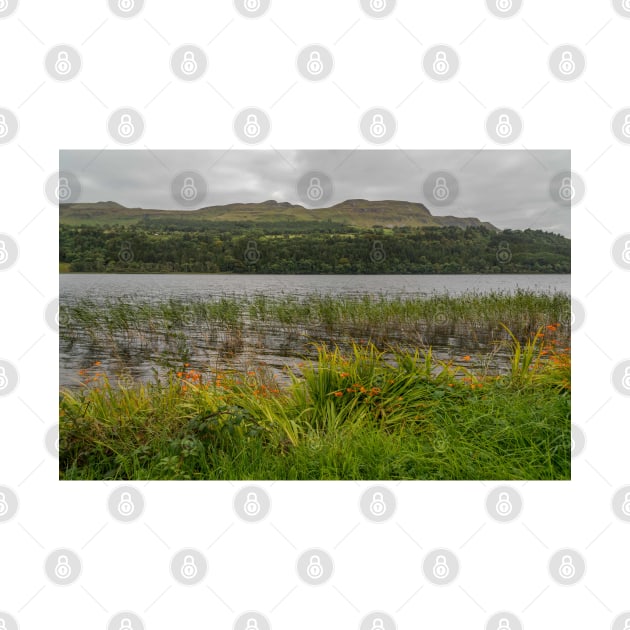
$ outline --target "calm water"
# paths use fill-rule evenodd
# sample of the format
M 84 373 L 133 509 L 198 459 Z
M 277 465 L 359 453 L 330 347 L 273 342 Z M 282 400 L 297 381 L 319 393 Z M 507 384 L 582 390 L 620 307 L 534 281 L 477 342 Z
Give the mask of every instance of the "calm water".
M 570 275 L 280 275 L 182 274 L 61 274 L 60 279 L 60 303 L 62 308 L 84 298 L 97 302 L 122 299 L 131 303 L 169 300 L 211 300 L 216 297 L 264 294 L 269 296 L 344 295 L 428 296 L 434 294 L 457 295 L 468 292 L 512 292 L 519 289 L 545 293 L 570 293 Z M 236 337 L 228 332 L 204 327 L 189 326 L 173 333 L 114 335 L 105 340 L 91 339 L 87 331 L 79 330 L 70 338 L 62 333 L 60 343 L 60 386 L 72 386 L 79 382 L 79 370 L 104 371 L 111 377 L 150 379 L 155 368 L 162 374 L 170 367 L 181 366 L 183 348 L 191 366 L 202 371 L 215 369 L 244 371 L 264 366 L 285 383 L 288 378 L 283 368 L 288 364 L 295 370 L 304 356 L 313 356 L 312 331 L 282 327 L 275 322 L 265 326 L 245 327 Z M 496 351 L 497 331 L 461 328 L 436 331 L 419 330 L 415 338 L 405 340 L 414 347 L 430 345 L 439 359 L 456 359 L 470 353 L 473 358 L 472 365 L 485 365 L 501 371 L 505 356 Z M 334 333 L 317 331 L 319 340 L 338 341 Z M 365 332 L 352 331 L 351 335 L 358 339 Z M 341 340 L 347 331 L 337 331 Z M 93 367 L 96 361 L 102 362 L 98 368 Z M 396 331 L 387 331 L 393 339 Z
M 127 297 L 146 301 L 173 298 L 209 298 L 222 295 L 250 295 L 263 292 L 268 295 L 344 294 L 429 295 L 433 293 L 447 293 L 455 295 L 469 291 L 484 292 L 523 289 L 547 293 L 570 292 L 570 275 L 530 275 L 508 274 L 476 275 L 318 275 L 168 274 L 60 274 L 60 303 L 86 297 L 96 300 L 101 299 Z

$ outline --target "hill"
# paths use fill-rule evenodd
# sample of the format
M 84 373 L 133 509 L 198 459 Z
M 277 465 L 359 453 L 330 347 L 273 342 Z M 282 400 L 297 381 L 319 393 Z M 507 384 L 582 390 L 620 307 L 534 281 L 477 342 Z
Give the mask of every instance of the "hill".
M 357 228 L 369 228 L 380 226 L 385 228 L 404 227 L 416 228 L 431 227 L 482 227 L 498 232 L 496 226 L 472 217 L 435 216 L 421 203 L 393 200 L 372 201 L 361 199 L 350 199 L 329 207 L 310 209 L 298 204 L 269 200 L 258 203 L 237 203 L 207 207 L 188 211 L 129 208 L 112 201 L 89 203 L 60 204 L 60 223 L 66 225 L 143 225 L 150 229 L 151 224 L 167 224 L 175 225 L 235 222 L 269 223 L 304 222 L 332 222 Z

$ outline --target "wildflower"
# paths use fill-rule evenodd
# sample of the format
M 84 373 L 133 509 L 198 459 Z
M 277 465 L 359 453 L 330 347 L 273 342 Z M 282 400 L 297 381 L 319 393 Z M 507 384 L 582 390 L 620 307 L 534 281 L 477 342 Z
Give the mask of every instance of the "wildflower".
M 100 366 L 102 364 L 101 361 L 96 361 L 94 364 L 94 366 Z
M 350 376 L 351 375 L 347 372 L 342 372 L 338 375 L 342 378 L 346 378 Z
M 334 395 L 337 397 L 339 397 L 343 396 L 343 392 L 339 391 L 335 392 L 334 391 Z
M 463 358 L 464 361 L 469 361 L 471 360 L 471 356 L 469 355 L 465 355 Z

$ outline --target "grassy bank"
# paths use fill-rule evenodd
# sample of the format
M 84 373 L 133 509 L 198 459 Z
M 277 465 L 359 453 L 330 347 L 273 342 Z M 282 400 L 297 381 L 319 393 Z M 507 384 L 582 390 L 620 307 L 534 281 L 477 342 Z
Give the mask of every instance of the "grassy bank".
M 561 348 L 555 338 L 546 339 L 547 332 L 555 332 L 555 325 L 540 328 L 524 343 L 510 336 L 511 368 L 508 375 L 499 376 L 473 372 L 463 367 L 437 361 L 430 353 L 395 352 L 389 360 L 371 344 L 353 346 L 351 353 L 319 346 L 317 360 L 305 366 L 289 387 L 281 387 L 266 373 L 252 372 L 242 375 L 200 372 L 187 365 L 163 379 L 147 383 L 113 383 L 95 367 L 86 373 L 82 389 L 60 392 L 60 477 L 66 479 L 568 479 L 570 475 L 570 357 L 568 348 Z

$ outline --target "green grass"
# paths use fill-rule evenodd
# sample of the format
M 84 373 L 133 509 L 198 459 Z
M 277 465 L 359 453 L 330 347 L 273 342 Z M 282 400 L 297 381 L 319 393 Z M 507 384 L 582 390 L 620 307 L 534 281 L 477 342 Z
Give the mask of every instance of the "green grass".
M 470 292 L 462 296 L 434 295 L 427 297 L 390 297 L 369 295 L 355 296 L 309 295 L 304 297 L 255 295 L 244 297 L 223 297 L 208 301 L 129 302 L 122 299 L 100 303 L 85 298 L 72 304 L 61 304 L 61 339 L 71 340 L 81 333 L 85 333 L 95 341 L 119 333 L 130 335 L 151 333 L 161 335 L 187 326 L 218 327 L 229 330 L 240 329 L 247 324 L 276 323 L 288 329 L 315 327 L 329 331 L 341 329 L 361 330 L 364 338 L 374 335 L 382 340 L 387 337 L 386 331 L 395 331 L 397 338 L 415 334 L 421 326 L 444 328 L 458 325 L 494 327 L 504 335 L 500 325 L 507 325 L 518 337 L 542 326 L 560 322 L 567 333 L 570 309 L 570 297 L 562 292 L 550 295 L 518 290 L 514 294 L 501 292 L 479 293 Z
M 393 361 L 372 345 L 353 345 L 351 353 L 319 345 L 317 359 L 303 368 L 301 376 L 292 375 L 292 385 L 281 388 L 265 373 L 207 376 L 186 366 L 166 379 L 145 383 L 111 383 L 106 376 L 97 373 L 78 391 L 63 390 L 60 395 L 60 478 L 68 479 L 570 479 L 570 358 L 567 349 L 559 349 L 540 329 L 523 345 L 514 336 L 510 341 L 512 357 L 511 372 L 502 376 L 483 375 L 435 359 L 430 352 L 394 352 Z

